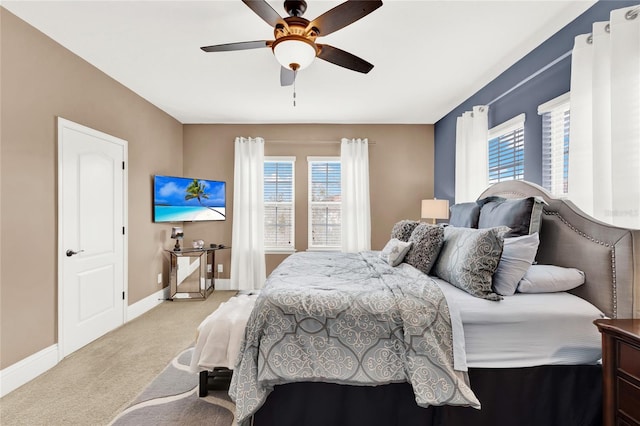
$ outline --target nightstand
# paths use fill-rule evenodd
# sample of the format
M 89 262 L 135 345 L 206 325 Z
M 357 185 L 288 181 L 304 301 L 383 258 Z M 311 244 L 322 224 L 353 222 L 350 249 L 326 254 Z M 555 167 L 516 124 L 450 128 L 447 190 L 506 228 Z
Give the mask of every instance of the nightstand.
M 640 426 L 640 319 L 600 319 L 593 322 L 602 334 L 603 391 L 603 426 Z

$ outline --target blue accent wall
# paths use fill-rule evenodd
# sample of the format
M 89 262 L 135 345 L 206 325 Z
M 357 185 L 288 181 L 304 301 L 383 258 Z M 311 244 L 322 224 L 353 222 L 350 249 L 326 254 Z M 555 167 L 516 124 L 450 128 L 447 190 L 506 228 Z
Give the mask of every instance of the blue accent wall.
M 463 112 L 471 110 L 474 105 L 485 105 L 494 100 L 572 49 L 575 36 L 591 32 L 592 24 L 598 21 L 607 21 L 611 10 L 640 4 L 640 1 L 600 0 L 585 12 L 504 72 L 498 77 L 435 123 L 435 150 L 434 197 L 441 199 L 449 199 L 450 203 L 454 203 L 455 187 L 455 154 L 456 120 Z M 537 106 L 570 90 L 571 54 L 567 57 L 492 104 L 489 108 L 489 129 L 523 112 L 526 114 L 525 129 L 525 180 L 540 184 L 542 180 L 542 149 L 541 145 L 542 119 L 537 112 Z

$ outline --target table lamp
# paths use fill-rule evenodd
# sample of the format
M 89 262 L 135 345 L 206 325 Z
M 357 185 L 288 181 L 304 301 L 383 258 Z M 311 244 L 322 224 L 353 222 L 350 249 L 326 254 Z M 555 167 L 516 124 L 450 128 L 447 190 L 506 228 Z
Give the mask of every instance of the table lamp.
M 176 240 L 176 242 L 173 250 L 176 251 L 181 251 L 180 242 L 183 239 L 184 235 L 182 227 L 172 227 L 171 238 Z
M 449 219 L 449 201 L 445 199 L 427 199 L 422 201 L 421 208 L 421 218 L 427 218 L 432 219 L 432 223 L 435 224 L 437 219 Z

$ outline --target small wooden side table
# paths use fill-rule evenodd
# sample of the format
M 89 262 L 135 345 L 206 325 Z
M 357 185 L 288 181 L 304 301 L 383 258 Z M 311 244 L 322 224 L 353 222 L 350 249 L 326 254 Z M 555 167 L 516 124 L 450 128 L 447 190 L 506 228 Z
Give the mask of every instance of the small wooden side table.
M 600 319 L 593 322 L 602 334 L 603 391 L 603 426 L 640 426 L 640 319 Z

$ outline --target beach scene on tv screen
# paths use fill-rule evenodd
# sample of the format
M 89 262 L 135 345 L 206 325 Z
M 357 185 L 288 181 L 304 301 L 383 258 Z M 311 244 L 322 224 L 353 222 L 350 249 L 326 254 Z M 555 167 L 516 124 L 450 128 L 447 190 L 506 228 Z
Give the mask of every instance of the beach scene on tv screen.
M 225 182 L 180 177 L 162 176 L 155 176 L 154 187 L 154 221 L 159 222 L 225 220 L 226 213 L 225 202 Z

